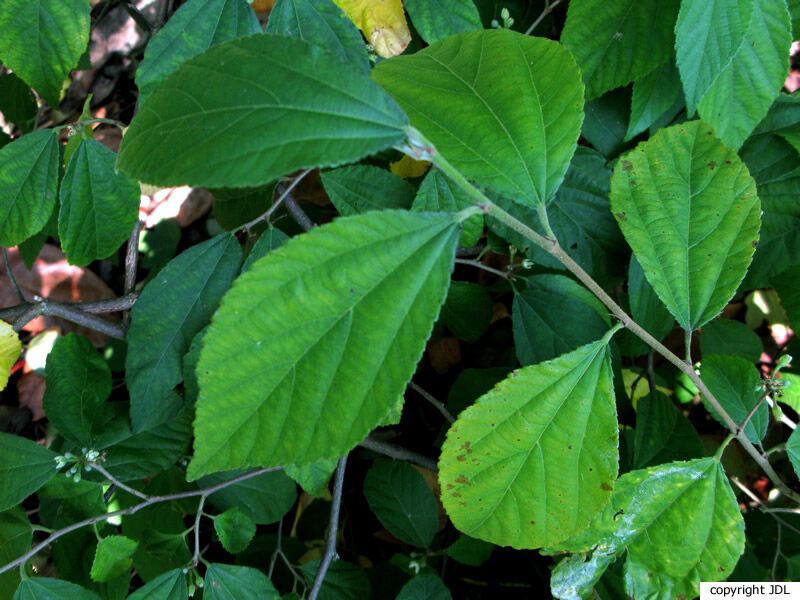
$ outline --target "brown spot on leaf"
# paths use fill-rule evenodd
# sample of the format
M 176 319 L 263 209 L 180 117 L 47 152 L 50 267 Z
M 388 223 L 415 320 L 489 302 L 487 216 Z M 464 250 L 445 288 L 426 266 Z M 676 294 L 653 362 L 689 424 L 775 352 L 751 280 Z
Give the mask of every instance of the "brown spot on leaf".
M 626 213 L 624 211 L 622 212 L 616 213 L 616 217 L 617 217 L 619 221 L 627 221 Z
M 462 474 L 457 477 L 456 476 L 455 482 L 461 484 L 466 484 L 471 485 L 470 481 Z
M 466 455 L 458 455 L 457 457 L 457 461 L 462 462 L 464 462 L 466 459 Z
M 601 489 L 603 489 L 605 491 L 612 491 L 613 487 L 608 484 L 609 483 L 603 482 L 601 484 Z
M 708 164 L 709 168 L 712 170 L 714 170 L 717 164 L 715 161 L 710 161 Z
M 621 160 L 620 163 L 623 170 L 627 171 L 631 171 L 633 168 L 633 166 L 631 162 L 627 160 Z

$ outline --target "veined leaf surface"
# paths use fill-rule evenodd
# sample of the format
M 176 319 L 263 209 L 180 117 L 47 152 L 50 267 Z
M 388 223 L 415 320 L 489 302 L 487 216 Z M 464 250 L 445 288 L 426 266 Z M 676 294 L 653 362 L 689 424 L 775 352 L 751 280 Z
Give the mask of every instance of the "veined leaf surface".
M 708 125 L 699 120 L 664 129 L 622 157 L 615 168 L 611 184 L 611 207 L 621 229 L 655 291 L 684 330 L 693 330 L 715 317 L 730 300 L 744 277 L 757 244 L 760 221 L 760 204 L 753 179 L 736 153 L 718 140 Z
M 603 339 L 547 362 L 519 369 L 464 411 L 448 432 L 439 463 L 443 505 L 457 528 L 466 534 L 498 544 L 521 548 L 537 548 L 561 541 L 582 531 L 609 498 L 618 468 L 618 429 L 607 334 Z
M 121 145 L 117 167 L 142 181 L 166 186 L 187 184 L 211 187 L 256 187 L 300 168 L 335 165 L 355 160 L 403 141 L 408 120 L 395 102 L 363 73 L 354 69 L 323 49 L 296 38 L 259 34 L 222 43 L 183 63 L 153 93 L 132 122 Z
M 583 117 L 583 87 L 575 60 L 565 48 L 553 41 L 526 36 L 507 30 L 498 29 L 473 32 L 451 36 L 413 55 L 397 57 L 380 63 L 373 71 L 373 78 L 393 95 L 409 116 L 413 126 L 420 130 L 453 165 L 471 179 L 498 192 L 510 195 L 529 205 L 538 206 L 550 200 L 562 181 L 576 147 Z M 503 57 L 502 64 L 487 57 Z
M 56 454 L 47 448 L 25 438 L 5 433 L 0 433 L 0 455 L 4 459 L 0 465 L 0 512 L 11 508 L 36 491 L 56 475 L 57 471 L 55 460 Z
M 4 389 L 7 384 L 10 373 L 12 368 L 19 358 L 21 349 L 21 342 L 18 335 L 14 330 L 13 327 L 4 321 L 0 321 L 0 390 Z
M 189 467 L 190 479 L 218 470 L 260 465 L 303 464 L 344 455 L 380 423 L 398 400 L 412 374 L 446 293 L 460 226 L 452 214 L 382 211 L 339 219 L 292 240 L 252 265 L 227 293 L 205 337 L 197 370 L 200 389 L 195 426 L 195 456 Z
M 699 2 L 682 2 L 675 30 L 676 57 L 686 97 L 688 115 L 692 117 L 697 109 L 701 118 L 711 124 L 724 142 L 737 150 L 760 121 L 764 118 L 780 90 L 786 76 L 786 57 L 792 42 L 790 16 L 784 0 L 708 0 Z

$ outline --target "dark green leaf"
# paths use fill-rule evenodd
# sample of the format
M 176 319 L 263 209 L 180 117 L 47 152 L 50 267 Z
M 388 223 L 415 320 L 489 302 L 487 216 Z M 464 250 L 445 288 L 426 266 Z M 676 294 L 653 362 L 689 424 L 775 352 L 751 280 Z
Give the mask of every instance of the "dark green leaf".
M 328 484 L 331 477 L 337 466 L 338 458 L 332 458 L 301 466 L 289 465 L 284 468 L 287 474 L 296 482 L 308 493 L 318 497 L 323 496 L 328 489 Z
M 128 349 L 126 361 L 127 383 L 131 398 L 131 417 L 134 431 L 141 431 L 165 421 L 177 408 L 173 402 L 164 402 L 170 392 L 182 379 L 182 358 L 189 348 L 192 339 L 208 321 L 239 270 L 242 259 L 241 249 L 234 235 L 225 234 L 194 246 L 174 259 L 146 286 L 131 312 L 131 324 L 127 335 Z
M 46 369 L 47 384 L 43 399 L 43 408 L 52 425 L 67 439 L 81 446 L 92 447 L 105 422 L 104 408 L 111 389 L 111 373 L 105 360 L 101 357 L 87 338 L 72 333 L 64 337 L 59 338 L 48 355 Z
M 772 0 L 756 0 L 745 2 L 732 2 L 725 0 L 709 0 L 704 2 L 683 2 L 675 29 L 676 38 L 675 43 L 677 62 L 685 92 L 688 113 L 692 117 L 697 109 L 701 118 L 711 124 L 719 138 L 733 148 L 739 148 L 755 127 L 764 118 L 786 79 L 786 55 L 791 45 L 791 24 L 785 2 Z
M 438 520 L 436 502 L 431 490 L 420 473 L 413 467 L 407 463 L 377 458 L 364 480 L 364 494 L 373 512 L 384 526 L 394 535 L 405 542 L 418 547 L 429 547 L 437 530 Z
M 620 0 L 610 3 L 600 0 L 581 0 L 570 3 L 561 41 L 575 56 L 580 66 L 586 88 L 587 99 L 595 98 L 610 90 L 623 86 L 647 74 L 669 59 L 674 42 L 673 29 L 680 5 L 680 0 Z
M 116 577 L 129 573 L 133 563 L 132 556 L 136 551 L 138 544 L 135 540 L 119 535 L 112 535 L 99 540 L 91 570 L 91 576 L 93 580 L 100 582 L 106 582 Z
M 33 537 L 33 530 L 21 506 L 16 506 L 6 512 L 0 512 L 0 564 L 5 565 L 21 556 L 31 548 Z M 12 569 L 0 575 L 0 600 L 11 600 L 14 591 L 20 583 L 20 574 L 18 569 Z
M 386 88 L 407 112 L 412 124 L 430 139 L 440 153 L 469 178 L 497 192 L 510 195 L 529 206 L 539 206 L 549 201 L 560 185 L 575 150 L 583 115 L 583 88 L 575 60 L 562 46 L 550 40 L 526 36 L 507 30 L 498 29 L 454 35 L 410 56 L 401 56 L 381 62 L 373 71 L 373 78 Z M 485 56 L 503 56 L 502 67 L 494 60 L 485 60 Z
M 4 0 L 0 5 L 0 30 L 4 32 L 0 39 L 0 60 L 40 94 L 52 108 L 57 109 L 63 84 L 70 70 L 74 68 L 89 42 L 90 6 L 86 0 L 63 0 L 56 2 L 48 0 Z
M 245 550 L 255 535 L 256 529 L 256 525 L 250 517 L 241 511 L 238 507 L 234 506 L 214 518 L 214 527 L 225 550 L 233 554 L 236 554 Z
M 543 361 L 550 360 L 600 338 L 606 333 L 610 325 L 608 312 L 588 290 L 570 278 L 559 275 L 537 275 L 527 279 L 525 288 L 514 296 L 512 322 L 517 355 L 522 365 L 532 365 Z
M 254 264 L 236 283 L 224 299 L 205 338 L 198 368 L 200 388 L 195 425 L 195 456 L 189 467 L 190 479 L 225 468 L 261 465 L 304 464 L 344 454 L 386 418 L 389 409 L 396 405 L 416 366 L 447 290 L 459 227 L 453 215 L 382 211 L 339 219 L 293 239 Z
M 331 201 L 341 215 L 354 215 L 373 210 L 392 209 L 410 209 L 415 193 L 413 186 L 404 180 L 383 169 L 367 165 L 343 167 L 321 173 L 320 179 Z
M 424 573 L 412 579 L 404 585 L 399 594 L 397 595 L 396 600 L 452 600 L 452 597 L 448 589 L 439 577 L 439 576 L 433 573 Z
M 166 78 L 187 60 L 218 44 L 262 31 L 253 10 L 245 0 L 190 0 L 181 6 L 147 45 L 144 58 L 136 71 L 136 82 L 139 89 L 139 104 L 143 104 Z
M 582 135 L 589 143 L 606 157 L 610 159 L 615 157 L 630 146 L 626 141 L 627 128 L 631 118 L 631 110 L 632 96 L 630 87 L 616 89 L 586 103 L 585 110 L 586 116 L 581 130 Z
M 31 133 L 3 147 L 0 151 L 0 246 L 14 246 L 39 232 L 47 224 L 56 203 L 58 180 L 59 158 L 59 146 L 55 131 L 48 129 Z
M 268 578 L 262 572 L 250 567 L 213 563 L 208 566 L 204 579 L 204 600 L 279 600 L 280 596 Z
M 232 231 L 238 229 L 266 212 L 272 204 L 274 191 L 276 186 L 275 181 L 266 185 L 255 188 L 225 188 L 210 190 L 214 198 L 214 217 L 221 226 L 227 230 Z
M 271 251 L 283 245 L 290 238 L 282 231 L 272 226 L 261 234 L 249 253 L 246 258 L 242 268 L 243 273 L 249 269 L 253 263 L 267 254 Z
M 644 397 L 639 399 L 636 405 L 637 409 L 633 464 L 637 468 L 679 460 L 686 460 L 702 456 L 704 452 L 702 443 L 698 434 L 689 421 L 662 392 L 656 390 Z
M 737 356 L 751 363 L 758 362 L 763 352 L 763 346 L 759 336 L 743 323 L 723 318 L 718 318 L 703 326 L 700 337 L 700 345 L 701 355 L 705 357 L 715 354 Z
M 341 9 L 330 0 L 277 0 L 270 13 L 266 32 L 296 37 L 322 47 L 349 64 L 368 74 L 370 70 L 369 58 L 364 40 L 352 21 L 345 17 Z
M 35 98 L 29 86 L 13 73 L 6 73 L 0 79 L 0 111 L 7 121 L 19 126 L 24 131 L 28 131 L 33 119 L 37 114 L 38 109 Z
M 60 188 L 60 208 L 58 228 L 63 250 L 71 264 L 84 266 L 96 259 L 106 258 L 128 239 L 131 230 L 138 217 L 140 190 L 138 183 L 123 173 L 114 171 L 116 155 L 95 139 L 87 139 L 82 141 L 66 169 Z
M 127 600 L 187 600 L 188 596 L 188 588 L 186 584 L 186 576 L 181 569 L 175 569 L 157 577 L 129 596 Z
M 318 600 L 363 600 L 369 596 L 370 586 L 363 569 L 345 561 L 337 560 L 332 563 L 327 573 L 318 596 Z M 306 582 L 310 586 L 319 567 L 320 560 L 316 559 L 302 565 L 301 570 Z
M 669 110 L 674 117 L 683 105 L 682 91 L 679 73 L 673 60 L 669 60 L 647 75 L 634 81 L 631 105 L 631 115 L 624 141 L 628 141 L 651 126 Z
M 636 257 L 632 256 L 630 261 L 628 275 L 628 287 L 631 310 L 631 314 L 635 321 L 658 340 L 662 340 L 674 327 L 674 319 L 657 295 L 646 278 L 643 270 Z
M 462 534 L 454 543 L 445 550 L 446 555 L 458 562 L 471 566 L 479 566 L 489 559 L 496 545 Z
M 2 459 L 0 463 L 0 510 L 6 510 L 14 506 L 36 491 L 56 475 L 57 469 L 55 460 L 56 454 L 43 446 L 25 438 L 5 433 L 0 433 L 0 455 Z
M 66 581 L 48 578 L 29 578 L 23 581 L 17 590 L 14 596 L 14 600 L 100 600 L 99 596 L 76 584 Z
M 617 163 L 612 179 L 611 200 L 612 211 L 651 285 L 684 330 L 693 330 L 715 317 L 730 300 L 747 272 L 757 240 L 760 223 L 760 204 L 752 177 L 736 154 L 720 142 L 705 123 L 694 121 L 664 129 L 629 153 Z
M 424 178 L 414 199 L 411 209 L 412 211 L 457 212 L 473 205 L 465 191 L 456 185 L 438 169 L 432 169 Z M 480 213 L 472 216 L 463 222 L 458 244 L 462 247 L 471 247 L 477 244 L 478 240 L 483 232 L 484 218 Z
M 610 333 L 602 339 L 551 361 L 519 369 L 462 413 L 448 432 L 439 463 L 443 505 L 456 527 L 470 536 L 517 548 L 536 548 L 560 541 L 581 531 L 609 498 L 617 472 L 618 454 L 618 428 L 608 345 Z
M 513 370 L 512 367 L 497 367 L 484 369 L 464 369 L 458 376 L 451 387 L 447 400 L 447 407 L 452 414 L 456 415 L 469 405 L 473 404 L 475 400 L 490 390 Z
M 143 182 L 165 185 L 186 184 L 214 187 L 256 187 L 302 167 L 331 166 L 355 160 L 403 141 L 408 120 L 393 100 L 365 76 L 322 49 L 297 39 L 273 35 L 256 35 L 221 44 L 185 62 L 161 84 L 132 122 L 122 143 L 117 166 Z M 214 152 L 209 154 L 209 144 L 213 144 Z
M 779 274 L 773 278 L 773 284 L 780 297 L 781 304 L 787 313 L 792 329 L 796 331 L 800 331 L 800 265 L 794 265 L 789 269 Z
M 739 357 L 714 355 L 716 356 L 703 356 L 701 368 L 703 381 L 725 410 L 737 424 L 741 424 L 761 397 L 763 390 L 760 373 L 752 363 Z M 745 433 L 751 442 L 758 443 L 764 438 L 769 421 L 769 408 L 763 401 L 745 428 Z M 713 408 L 703 399 L 709 412 L 723 425 L 725 424 Z
M 404 5 L 415 27 L 421 36 L 428 44 L 432 44 L 452 35 L 483 29 L 483 25 L 477 9 L 471 0 L 405 0 Z
M 450 285 L 445 303 L 442 308 L 440 319 L 458 338 L 468 342 L 477 342 L 489 325 L 493 314 L 492 300 L 486 288 L 469 282 L 453 281 Z
M 257 524 L 268 524 L 276 522 L 287 513 L 294 503 L 297 496 L 296 485 L 281 469 L 253 477 L 222 489 L 209 496 L 209 501 L 222 511 L 232 507 L 237 507 Z M 229 471 L 231 472 L 217 473 L 204 477 L 199 482 L 202 487 L 207 487 L 221 483 L 243 474 L 245 471 Z
M 193 338 L 188 351 L 184 356 L 182 362 L 182 371 L 184 382 L 184 400 L 193 407 L 199 395 L 199 388 L 197 378 L 196 369 L 202 347 L 202 342 L 208 327 L 207 325 L 199 332 Z

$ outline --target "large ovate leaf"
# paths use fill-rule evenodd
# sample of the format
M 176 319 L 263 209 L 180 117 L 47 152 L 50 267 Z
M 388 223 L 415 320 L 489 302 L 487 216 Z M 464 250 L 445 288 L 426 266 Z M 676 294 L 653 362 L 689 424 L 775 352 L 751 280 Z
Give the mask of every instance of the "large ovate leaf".
M 760 204 L 753 179 L 738 156 L 715 137 L 710 127 L 699 120 L 664 129 L 623 157 L 615 168 L 611 184 L 611 208 L 625 237 L 632 248 L 649 282 L 683 329 L 693 330 L 715 317 L 730 300 L 745 275 L 757 243 L 760 223 Z
M 29 238 L 44 228 L 53 212 L 57 196 L 59 160 L 59 146 L 56 134 L 53 130 L 40 130 L 27 135 L 3 147 L 0 151 L 0 246 L 13 246 Z
M 404 0 L 405 7 L 416 29 L 427 43 L 432 44 L 445 38 L 455 34 L 483 29 L 479 12 L 472 1 L 456 0 Z
M 645 75 L 668 59 L 672 50 L 674 37 L 673 28 L 680 5 L 680 0 L 619 0 L 609 3 L 604 0 L 580 0 L 570 2 L 561 41 L 575 56 L 581 68 L 587 99 L 595 98 L 610 90 L 627 84 Z
M 530 206 L 540 206 L 550 200 L 560 185 L 576 147 L 583 117 L 583 87 L 575 60 L 564 47 L 553 41 L 525 36 L 508 30 L 493 30 L 459 34 L 445 39 L 417 53 L 382 62 L 373 70 L 373 78 L 392 94 L 409 116 L 410 122 L 435 144 L 438 151 L 469 178 L 497 192 L 507 194 Z M 502 56 L 502 62 L 486 60 L 486 56 Z
M 50 480 L 58 472 L 55 460 L 56 454 L 47 448 L 23 437 L 0 432 L 0 456 L 2 460 L 0 464 L 0 511 L 7 510 L 20 502 Z
M 383 169 L 369 165 L 356 165 L 343 167 L 321 173 L 320 180 L 331 201 L 341 215 L 346 216 L 363 213 L 371 210 L 394 209 L 410 209 L 416 191 L 411 184 Z
M 332 166 L 357 159 L 403 141 L 408 120 L 394 101 L 365 75 L 322 49 L 299 39 L 274 35 L 256 35 L 220 44 L 180 65 L 157 89 L 135 117 L 122 142 L 117 166 L 141 181 L 163 185 L 190 184 L 211 187 L 254 187 L 301 168 L 316 166 Z
M 628 552 L 626 571 L 634 576 L 632 581 L 626 576 L 627 592 L 632 594 L 631 585 L 636 586 L 638 597 L 651 593 L 656 597 L 698 596 L 699 581 L 719 581 L 729 576 L 744 548 L 744 525 L 738 504 L 722 467 L 716 458 L 710 457 L 684 462 L 678 462 L 630 472 L 620 477 L 609 502 L 583 533 L 551 549 L 584 552 L 591 550 L 602 555 Z M 642 570 L 658 576 L 648 588 L 638 575 Z M 669 587 L 669 592 L 658 596 L 651 589 L 656 586 Z
M 351 20 L 343 18 L 343 11 L 331 0 L 278 0 L 270 12 L 266 33 L 273 33 L 300 38 L 323 48 L 366 73 L 370 72 L 370 64 L 365 42 Z
M 761 399 L 763 388 L 759 372 L 751 362 L 739 357 L 713 355 L 702 358 L 701 369 L 703 381 L 734 422 L 740 425 Z M 743 430 L 751 442 L 758 443 L 764 438 L 769 421 L 769 408 L 763 400 Z M 725 425 L 718 413 L 703 398 L 706 408 L 721 424 Z
M 407 543 L 419 547 L 429 547 L 438 528 L 438 519 L 436 501 L 424 478 L 414 467 L 407 463 L 379 459 L 374 462 L 364 481 L 364 495 L 373 512 L 390 533 Z
M 58 228 L 63 250 L 71 264 L 83 266 L 94 260 L 105 258 L 118 249 L 121 244 L 128 239 L 131 230 L 138 217 L 140 190 L 138 183 L 123 173 L 114 170 L 116 155 L 95 139 L 86 139 L 81 142 L 69 163 L 60 186 L 60 210 L 58 220 Z
M 4 31 L 0 39 L 0 60 L 40 94 L 52 108 L 57 108 L 61 94 L 62 86 L 69 72 L 76 66 L 81 55 L 86 51 L 89 40 L 90 6 L 88 0 L 4 0 L 0 5 L 0 30 Z
M 689 116 L 699 111 L 700 117 L 712 125 L 720 139 L 733 148 L 739 148 L 767 112 L 780 91 L 786 76 L 786 59 L 792 40 L 789 14 L 784 0 L 710 0 L 702 2 L 683 2 L 675 29 L 675 42 L 677 62 L 684 88 Z
M 57 579 L 38 577 L 25 579 L 21 584 L 14 595 L 14 600 L 100 600 L 99 596 L 74 583 Z
M 127 385 L 130 393 L 133 430 L 137 432 L 161 423 L 178 409 L 175 403 L 167 400 L 174 386 L 182 381 L 182 360 L 194 336 L 204 327 L 237 274 L 242 261 L 242 251 L 235 237 L 230 234 L 223 234 L 193 247 L 176 257 L 145 287 L 131 312 L 131 324 L 127 335 L 128 347 L 126 358 Z
M 609 498 L 617 472 L 618 456 L 617 421 L 607 336 L 551 361 L 519 369 L 463 412 L 448 432 L 439 461 L 442 502 L 454 525 L 466 534 L 498 544 L 521 548 L 537 548 L 555 543 L 582 531 Z
M 47 357 L 46 370 L 47 384 L 43 399 L 43 408 L 52 425 L 67 439 L 83 447 L 93 447 L 93 440 L 102 432 L 105 419 L 104 408 L 112 386 L 110 370 L 106 361 L 100 356 L 87 338 L 73 333 L 58 339 Z
M 195 425 L 195 455 L 187 471 L 192 479 L 221 469 L 260 465 L 302 464 L 343 455 L 384 419 L 389 409 L 397 403 L 416 366 L 446 293 L 459 229 L 455 216 L 446 214 L 381 211 L 336 220 L 286 243 L 252 265 L 224 298 L 205 337 L 198 368 L 200 390 Z
M 21 556 L 30 549 L 33 539 L 33 529 L 21 506 L 16 506 L 11 509 L 0 513 L 0 564 L 5 565 Z M 14 591 L 20 582 L 20 574 L 18 569 L 12 569 L 0 575 L 0 600 L 11 600 Z
M 157 89 L 158 85 L 187 60 L 218 44 L 262 31 L 255 13 L 245 0 L 190 0 L 181 6 L 147 45 L 144 58 L 136 71 L 136 83 L 139 89 L 139 100 L 140 106 Z
M 18 335 L 11 325 L 4 321 L 0 321 L 0 391 L 5 388 L 9 378 L 11 369 L 15 364 L 19 357 L 21 349 L 21 342 Z
M 258 570 L 250 567 L 213 563 L 208 566 L 204 579 L 204 598 L 208 600 L 279 600 L 280 595 L 265 574 Z

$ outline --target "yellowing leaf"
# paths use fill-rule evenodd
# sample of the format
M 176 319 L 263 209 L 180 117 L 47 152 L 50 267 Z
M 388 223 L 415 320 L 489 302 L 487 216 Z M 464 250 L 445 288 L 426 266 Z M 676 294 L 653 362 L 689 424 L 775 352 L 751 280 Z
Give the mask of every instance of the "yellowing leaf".
M 405 17 L 402 0 L 333 0 L 363 33 L 375 49 L 376 53 L 384 58 L 388 58 L 401 54 L 410 42 L 411 37 Z
M 3 390 L 6 386 L 11 369 L 19 356 L 21 348 L 21 344 L 17 334 L 10 325 L 3 321 L 0 321 L 0 390 Z
M 419 177 L 426 173 L 431 164 L 429 161 L 419 161 L 414 159 L 407 155 L 403 155 L 399 161 L 390 163 L 390 169 L 393 174 L 405 179 Z

